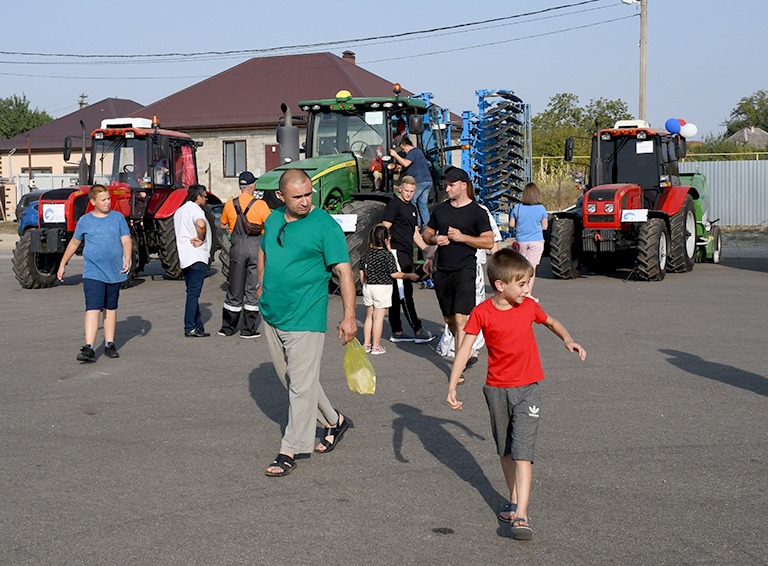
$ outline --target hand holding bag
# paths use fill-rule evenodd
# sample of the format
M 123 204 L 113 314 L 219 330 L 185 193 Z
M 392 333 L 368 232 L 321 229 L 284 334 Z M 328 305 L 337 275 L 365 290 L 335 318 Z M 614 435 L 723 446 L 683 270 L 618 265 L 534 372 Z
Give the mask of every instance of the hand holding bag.
M 376 385 L 376 379 L 375 372 L 366 353 L 364 348 L 357 338 L 355 338 L 346 344 L 345 349 L 344 367 L 348 385 L 350 390 L 362 394 L 374 394 Z

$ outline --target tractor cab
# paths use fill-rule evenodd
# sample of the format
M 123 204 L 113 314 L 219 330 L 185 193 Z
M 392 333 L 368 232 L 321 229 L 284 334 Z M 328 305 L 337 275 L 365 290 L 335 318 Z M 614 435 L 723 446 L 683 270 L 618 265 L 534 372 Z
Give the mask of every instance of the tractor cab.
M 353 156 L 357 165 L 359 183 L 358 190 L 362 192 L 392 192 L 393 182 L 398 176 L 396 164 L 389 153 L 391 149 L 397 150 L 400 137 L 406 134 L 433 161 L 437 169 L 443 164 L 438 162 L 444 155 L 445 131 L 438 128 L 425 128 L 425 123 L 437 123 L 442 119 L 434 114 L 441 110 L 431 105 L 424 95 L 417 97 L 400 97 L 400 85 L 394 85 L 394 96 L 357 98 L 345 90 L 339 91 L 334 99 L 303 101 L 299 103 L 302 110 L 308 113 L 307 139 L 305 149 L 307 159 L 345 154 Z
M 593 137 L 588 189 L 605 185 L 617 185 L 634 184 L 640 187 L 642 208 L 658 209 L 660 196 L 665 188 L 681 184 L 677 160 L 685 155 L 685 141 L 678 136 L 670 134 L 663 130 L 653 130 L 647 122 L 639 120 L 625 120 L 616 122 L 613 128 L 601 130 L 598 136 Z
M 156 117 L 151 121 L 145 118 L 120 118 L 102 121 L 101 127 L 92 133 L 91 165 L 88 174 L 87 185 L 103 184 L 119 194 L 121 190 L 130 196 L 126 203 L 118 202 L 127 209 L 121 211 L 130 219 L 142 219 L 148 211 L 156 210 L 171 190 L 188 187 L 197 182 L 195 151 L 196 143 L 187 134 L 161 129 Z

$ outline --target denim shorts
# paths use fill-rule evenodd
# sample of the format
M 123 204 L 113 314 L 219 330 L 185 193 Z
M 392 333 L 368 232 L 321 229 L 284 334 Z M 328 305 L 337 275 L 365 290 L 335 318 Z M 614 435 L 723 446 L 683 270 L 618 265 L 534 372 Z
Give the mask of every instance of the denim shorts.
M 107 283 L 92 279 L 83 279 L 83 286 L 85 298 L 85 310 L 117 310 L 121 283 Z
M 534 451 L 540 415 L 541 403 L 541 397 L 538 382 L 526 386 L 505 388 L 484 385 L 483 390 L 489 410 L 493 435 L 497 446 L 497 453 L 501 456 L 511 455 L 514 460 L 524 460 L 533 462 Z

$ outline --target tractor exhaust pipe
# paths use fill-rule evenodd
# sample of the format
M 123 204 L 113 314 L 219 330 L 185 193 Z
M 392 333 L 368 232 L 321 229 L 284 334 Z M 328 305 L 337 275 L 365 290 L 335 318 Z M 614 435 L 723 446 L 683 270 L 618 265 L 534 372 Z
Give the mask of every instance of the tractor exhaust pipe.
M 299 132 L 298 127 L 292 125 L 292 114 L 290 109 L 284 102 L 280 105 L 284 116 L 284 124 L 277 127 L 276 136 L 280 149 L 280 157 L 281 165 L 293 162 L 299 160 Z

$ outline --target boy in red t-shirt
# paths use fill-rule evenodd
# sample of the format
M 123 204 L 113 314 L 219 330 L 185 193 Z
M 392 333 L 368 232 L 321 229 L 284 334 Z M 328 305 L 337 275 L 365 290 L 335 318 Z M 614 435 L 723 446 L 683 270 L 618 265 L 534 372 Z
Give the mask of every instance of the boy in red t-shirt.
M 465 327 L 465 335 L 456 353 L 449 384 L 447 402 L 455 410 L 461 409 L 463 403 L 458 401 L 456 387 L 470 357 L 475 338 L 482 331 L 485 337 L 488 354 L 488 370 L 484 392 L 490 413 L 492 430 L 504 475 L 510 491 L 510 500 L 499 514 L 499 520 L 512 523 L 512 533 L 515 538 L 527 540 L 533 537 L 527 511 L 532 481 L 532 462 L 541 404 L 538 384 L 544 377 L 533 329 L 531 323 L 543 324 L 562 339 L 567 350 L 578 353 L 581 360 L 586 359 L 586 350 L 575 342 L 562 324 L 548 315 L 530 296 L 529 284 L 534 272 L 532 265 L 520 254 L 508 248 L 495 252 L 488 262 L 487 272 L 495 292 L 494 296 L 474 308 Z

